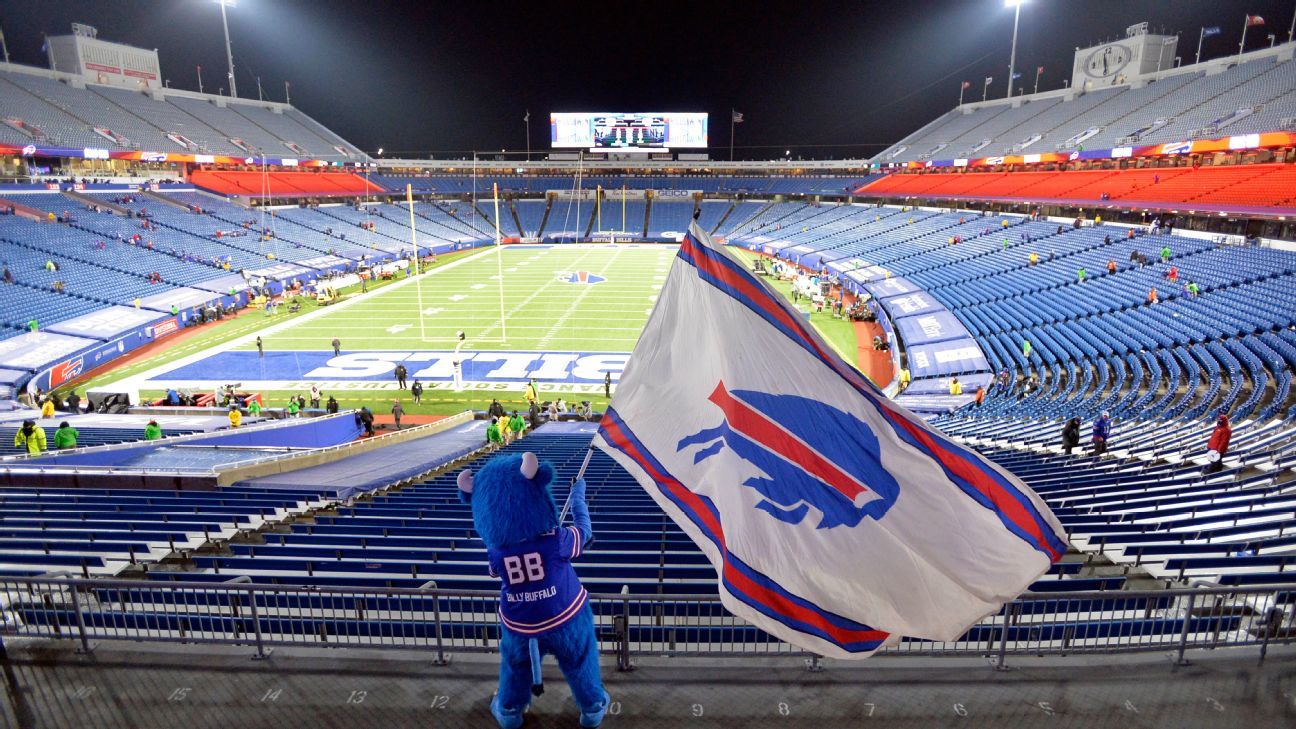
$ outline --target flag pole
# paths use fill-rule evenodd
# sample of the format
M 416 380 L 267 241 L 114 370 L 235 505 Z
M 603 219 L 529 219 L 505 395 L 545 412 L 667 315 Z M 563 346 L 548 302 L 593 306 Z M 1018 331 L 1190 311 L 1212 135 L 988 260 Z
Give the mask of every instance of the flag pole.
M 734 146 L 734 140 L 735 122 L 734 111 L 731 107 L 731 115 L 730 113 L 731 123 L 730 148 L 729 153 L 729 161 L 733 162 Z
M 959 106 L 961 107 L 963 103 L 964 93 L 967 86 L 966 82 L 960 82 Z
M 594 449 L 592 442 L 589 447 L 582 463 L 576 475 L 572 480 L 572 485 L 582 479 L 591 460 Z M 569 512 L 571 503 L 571 493 L 570 489 L 560 514 L 559 521 L 560 526 L 564 523 Z
M 1040 77 L 1042 72 L 1042 67 L 1037 67 L 1037 72 L 1036 74 L 1033 93 L 1038 94 L 1038 90 Z
M 1199 43 L 1197 48 L 1195 64 L 1199 64 L 1201 57 L 1202 46 L 1204 39 L 1205 27 L 1201 27 L 1199 34 Z
M 1245 42 L 1250 23 L 1250 15 L 1247 15 L 1244 20 L 1244 25 L 1242 37 L 1239 47 L 1239 56 L 1244 53 Z

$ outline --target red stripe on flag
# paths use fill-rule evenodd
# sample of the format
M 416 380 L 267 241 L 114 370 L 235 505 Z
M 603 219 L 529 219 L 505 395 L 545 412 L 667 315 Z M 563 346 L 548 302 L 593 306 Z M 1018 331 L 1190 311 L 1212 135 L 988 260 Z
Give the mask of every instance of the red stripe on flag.
M 729 394 L 721 381 L 708 399 L 721 408 L 732 428 L 756 441 L 775 454 L 791 461 L 843 495 L 853 503 L 859 495 L 869 490 L 850 475 L 841 470 L 764 415 Z
M 894 421 L 904 428 L 936 457 L 950 472 L 966 481 L 992 502 L 997 510 L 1029 535 L 1039 547 L 1055 561 L 1061 556 L 1041 531 L 1040 526 L 1019 500 L 1010 495 L 983 470 L 959 455 L 946 450 L 928 432 L 901 416 L 887 411 Z
M 829 362 L 830 358 L 804 330 L 800 322 L 766 292 L 712 257 L 721 254 L 708 252 L 687 236 L 683 245 L 689 252 L 698 268 L 735 289 L 791 330 L 813 348 L 814 353 Z

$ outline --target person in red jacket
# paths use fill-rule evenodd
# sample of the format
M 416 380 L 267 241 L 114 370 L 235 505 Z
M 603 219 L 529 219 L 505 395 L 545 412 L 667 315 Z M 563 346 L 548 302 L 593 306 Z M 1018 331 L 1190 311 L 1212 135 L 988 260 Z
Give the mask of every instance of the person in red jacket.
M 1230 444 L 1232 430 L 1227 415 L 1220 415 L 1208 443 L 1208 456 L 1210 460 L 1205 469 L 1205 473 L 1216 473 L 1223 469 L 1223 458 L 1227 452 Z

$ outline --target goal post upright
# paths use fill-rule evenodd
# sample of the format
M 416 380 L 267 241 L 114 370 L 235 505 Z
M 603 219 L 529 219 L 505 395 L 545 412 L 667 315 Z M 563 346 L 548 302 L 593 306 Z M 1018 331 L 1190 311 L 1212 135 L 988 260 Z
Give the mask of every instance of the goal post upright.
M 500 225 L 499 198 L 499 189 L 498 182 L 493 182 L 494 206 L 494 220 L 497 269 L 497 280 L 499 297 L 501 338 L 507 342 L 507 328 L 505 304 L 502 256 L 502 239 Z
M 418 252 L 418 247 L 414 206 L 414 202 L 412 196 L 412 184 L 406 184 L 406 199 L 409 213 L 411 234 L 411 239 L 413 247 L 413 258 L 412 262 L 414 274 L 420 273 L 419 264 L 420 258 Z

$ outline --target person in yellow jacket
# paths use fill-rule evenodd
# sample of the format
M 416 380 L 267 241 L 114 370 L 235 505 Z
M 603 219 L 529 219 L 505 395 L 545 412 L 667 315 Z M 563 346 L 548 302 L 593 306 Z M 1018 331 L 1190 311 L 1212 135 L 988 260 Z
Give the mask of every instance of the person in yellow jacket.
M 538 399 L 538 394 L 534 378 L 528 382 L 528 383 L 524 391 L 524 399 L 529 403 L 535 403 Z
M 48 398 L 41 404 L 41 418 L 53 418 L 55 413 L 55 406 L 52 398 Z
M 240 427 L 242 420 L 242 414 L 240 410 L 237 406 L 230 406 L 228 417 L 231 429 Z
M 912 377 L 910 370 L 906 367 L 902 367 L 899 372 L 899 389 L 902 391 L 906 389 L 910 385 Z
M 963 394 L 963 388 L 961 383 L 956 376 L 950 381 L 949 390 L 950 395 L 959 395 Z
M 15 434 L 13 445 L 18 448 L 23 448 L 30 454 L 35 455 L 44 452 L 47 448 L 47 443 L 45 431 L 31 420 L 26 420 Z

